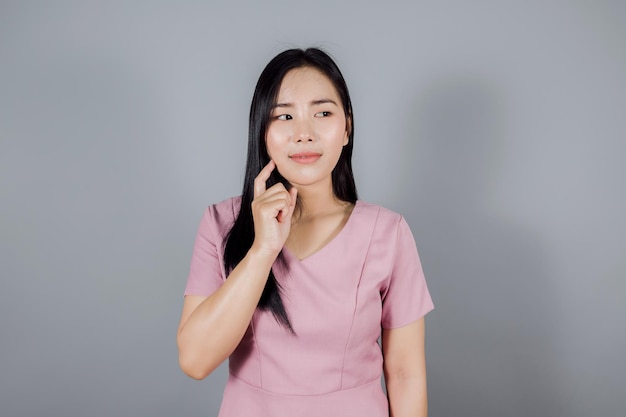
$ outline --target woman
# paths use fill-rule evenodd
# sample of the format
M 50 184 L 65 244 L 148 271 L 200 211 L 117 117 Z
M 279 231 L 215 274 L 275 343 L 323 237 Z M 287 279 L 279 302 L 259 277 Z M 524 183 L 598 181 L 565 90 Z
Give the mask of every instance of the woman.
M 277 55 L 264 69 L 257 84 L 251 106 L 247 166 L 242 196 L 210 206 L 202 219 L 195 244 L 177 338 L 181 369 L 193 378 L 204 379 L 228 357 L 230 373 L 219 416 L 293 417 L 298 416 L 332 417 L 427 416 L 426 377 L 424 350 L 424 314 L 433 309 L 411 232 L 402 217 L 384 208 L 358 201 L 351 165 L 354 130 L 351 102 L 344 79 L 334 61 L 318 48 L 292 49 Z M 387 397 L 379 380 L 384 371 Z M 382 349 L 377 342 L 382 335 Z

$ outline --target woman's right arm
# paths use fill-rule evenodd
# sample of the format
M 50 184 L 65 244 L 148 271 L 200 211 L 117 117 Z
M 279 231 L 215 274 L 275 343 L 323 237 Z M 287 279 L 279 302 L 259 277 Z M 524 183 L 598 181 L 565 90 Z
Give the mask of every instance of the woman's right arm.
M 294 187 L 288 192 L 282 184 L 277 184 L 266 190 L 265 184 L 275 166 L 271 161 L 260 173 L 255 182 L 255 197 L 252 204 L 255 232 L 255 241 L 246 255 L 230 274 L 221 287 L 208 297 L 189 295 L 185 297 L 182 313 L 177 335 L 180 368 L 188 375 L 196 379 L 203 379 L 222 363 L 236 348 L 246 331 L 259 301 L 273 263 L 282 248 L 290 230 L 291 220 L 296 200 L 296 191 Z
M 245 333 L 258 303 L 274 259 L 251 250 L 231 273 L 223 285 L 209 297 L 187 295 L 184 300 L 182 314 L 177 337 L 180 367 L 186 374 L 196 379 L 203 379 L 222 363 L 234 350 Z

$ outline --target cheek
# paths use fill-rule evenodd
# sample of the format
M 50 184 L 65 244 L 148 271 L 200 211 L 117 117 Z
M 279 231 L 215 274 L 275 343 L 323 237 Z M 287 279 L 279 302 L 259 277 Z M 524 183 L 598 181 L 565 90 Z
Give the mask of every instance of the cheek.
M 271 131 L 269 129 L 268 131 L 265 138 L 265 146 L 268 154 L 271 158 L 273 156 L 275 147 L 275 141 Z
M 270 126 L 267 131 L 265 138 L 265 145 L 269 156 L 272 157 L 277 154 L 281 147 L 281 139 L 284 135 L 280 130 L 274 127 Z
M 275 159 L 277 155 L 278 148 L 275 142 L 276 141 L 273 141 L 271 137 L 267 137 L 265 141 L 266 149 L 268 154 L 271 159 Z
M 336 145 L 342 147 L 346 145 L 348 141 L 348 134 L 346 130 L 346 126 L 345 123 L 337 123 L 330 129 L 328 133 L 330 137 L 334 138 L 333 141 Z
M 328 135 L 335 138 L 341 138 L 342 141 L 347 134 L 347 124 L 345 119 L 336 118 L 330 123 L 329 123 L 324 127 Z

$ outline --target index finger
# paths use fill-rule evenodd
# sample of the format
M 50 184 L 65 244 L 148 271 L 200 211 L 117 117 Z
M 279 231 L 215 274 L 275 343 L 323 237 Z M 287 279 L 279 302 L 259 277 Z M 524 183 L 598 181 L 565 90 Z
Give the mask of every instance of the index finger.
M 275 167 L 275 164 L 273 160 L 270 160 L 268 164 L 261 170 L 257 176 L 254 181 L 254 198 L 258 197 L 261 194 L 266 191 L 266 183 Z

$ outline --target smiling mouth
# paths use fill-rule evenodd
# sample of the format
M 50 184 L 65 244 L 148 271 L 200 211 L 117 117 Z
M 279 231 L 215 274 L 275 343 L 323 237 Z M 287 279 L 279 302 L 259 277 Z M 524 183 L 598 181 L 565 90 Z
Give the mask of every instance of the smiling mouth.
M 299 153 L 291 155 L 288 157 L 292 160 L 299 163 L 310 163 L 314 162 L 321 157 L 321 153 L 309 152 L 305 152 L 303 153 Z

